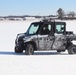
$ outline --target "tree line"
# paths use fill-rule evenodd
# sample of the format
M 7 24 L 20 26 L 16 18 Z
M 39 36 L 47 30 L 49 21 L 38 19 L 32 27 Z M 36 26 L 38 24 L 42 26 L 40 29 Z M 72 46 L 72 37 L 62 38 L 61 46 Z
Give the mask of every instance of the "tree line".
M 57 11 L 58 19 L 62 19 L 60 20 L 67 19 L 76 19 L 76 15 L 74 11 L 69 11 L 71 12 L 65 13 L 65 11 L 61 8 L 60 7 Z

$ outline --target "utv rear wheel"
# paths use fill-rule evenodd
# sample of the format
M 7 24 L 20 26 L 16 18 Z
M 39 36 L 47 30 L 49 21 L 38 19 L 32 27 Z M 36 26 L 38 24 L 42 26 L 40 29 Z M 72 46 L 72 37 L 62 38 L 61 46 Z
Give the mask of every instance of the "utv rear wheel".
M 73 45 L 73 44 L 69 46 L 68 51 L 69 54 L 76 54 L 76 45 Z
M 33 55 L 34 53 L 34 48 L 32 44 L 27 44 L 25 51 L 25 54 L 28 55 Z
M 60 53 L 61 52 L 65 52 L 65 50 L 58 50 L 56 51 Z
M 24 51 L 22 50 L 21 50 L 17 47 L 15 45 L 15 53 L 22 53 Z

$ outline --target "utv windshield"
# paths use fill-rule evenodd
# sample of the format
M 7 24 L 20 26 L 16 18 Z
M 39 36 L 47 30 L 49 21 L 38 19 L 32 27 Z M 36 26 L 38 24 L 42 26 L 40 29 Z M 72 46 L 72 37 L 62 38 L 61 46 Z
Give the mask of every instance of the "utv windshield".
M 28 30 L 28 34 L 31 35 L 37 34 L 39 30 L 41 25 L 38 23 L 32 23 Z

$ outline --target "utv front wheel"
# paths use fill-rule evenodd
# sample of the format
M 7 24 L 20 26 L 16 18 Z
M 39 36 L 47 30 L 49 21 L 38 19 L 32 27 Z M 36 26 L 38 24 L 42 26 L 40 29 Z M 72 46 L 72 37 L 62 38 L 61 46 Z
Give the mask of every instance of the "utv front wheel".
M 58 50 L 56 51 L 59 53 L 62 51 Z
M 22 50 L 21 50 L 17 47 L 15 45 L 15 53 L 22 53 L 24 51 Z
M 71 44 L 73 45 L 69 46 L 68 51 L 69 54 L 76 54 L 76 45 Z
M 33 55 L 34 53 L 34 48 L 32 44 L 27 44 L 25 51 L 25 54 L 28 55 Z

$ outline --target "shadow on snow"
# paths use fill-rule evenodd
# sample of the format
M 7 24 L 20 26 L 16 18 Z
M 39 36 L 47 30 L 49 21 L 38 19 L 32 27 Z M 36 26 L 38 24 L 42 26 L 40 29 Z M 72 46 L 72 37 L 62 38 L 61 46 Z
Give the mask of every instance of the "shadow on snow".
M 0 55 L 25 55 L 22 53 L 18 53 L 5 51 L 0 51 Z
M 48 52 L 34 52 L 34 55 L 69 55 L 66 53 L 62 53 L 54 52 L 50 52 L 46 51 Z M 0 55 L 25 55 L 24 51 L 23 53 L 18 53 L 5 51 L 0 51 Z

